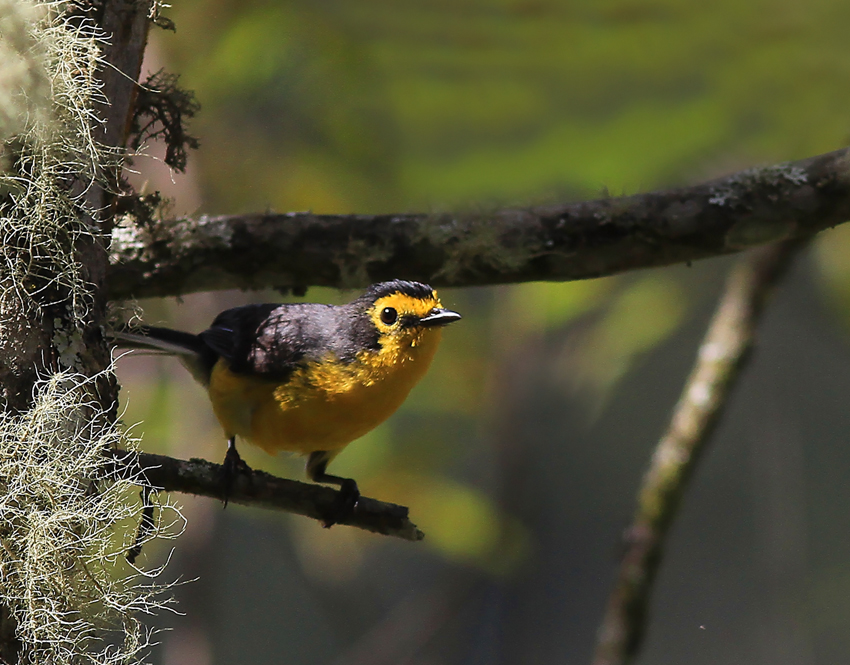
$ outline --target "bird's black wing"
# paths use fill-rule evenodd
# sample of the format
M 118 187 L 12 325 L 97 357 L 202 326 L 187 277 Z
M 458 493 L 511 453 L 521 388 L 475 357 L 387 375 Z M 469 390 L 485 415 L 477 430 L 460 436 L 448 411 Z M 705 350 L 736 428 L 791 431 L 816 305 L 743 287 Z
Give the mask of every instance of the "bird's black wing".
M 264 304 L 242 306 L 223 311 L 214 320 L 209 328 L 202 332 L 198 336 L 206 346 L 219 357 L 225 358 L 231 366 L 243 363 L 257 334 L 257 330 L 270 313 L 280 305 L 274 304 Z
M 265 304 L 239 307 L 223 312 L 216 318 L 210 328 L 198 336 L 216 355 L 225 358 L 232 372 L 259 376 L 270 379 L 285 380 L 306 356 L 317 355 L 330 331 L 324 326 L 317 327 L 328 307 L 303 304 Z

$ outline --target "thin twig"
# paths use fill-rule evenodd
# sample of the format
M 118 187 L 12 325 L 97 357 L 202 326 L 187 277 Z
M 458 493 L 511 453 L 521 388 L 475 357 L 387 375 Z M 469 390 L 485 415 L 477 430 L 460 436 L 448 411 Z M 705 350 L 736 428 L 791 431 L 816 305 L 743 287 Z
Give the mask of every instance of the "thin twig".
M 229 503 L 281 510 L 309 517 L 323 522 L 336 506 L 338 492 L 328 487 L 281 478 L 252 469 L 249 473 L 239 473 L 233 482 L 227 498 Z M 222 466 L 200 459 L 181 460 L 161 455 L 116 450 L 111 453 L 117 466 L 128 468 L 133 478 L 143 474 L 152 488 L 210 497 L 223 500 Z M 351 516 L 340 523 L 369 531 L 412 541 L 421 540 L 425 536 L 408 518 L 408 508 L 361 496 Z
M 437 286 L 467 286 L 540 280 L 564 281 L 602 276 L 637 268 L 671 264 L 740 251 L 768 243 L 808 235 L 850 219 L 850 148 L 803 160 L 742 171 L 728 177 L 680 189 L 557 205 L 463 213 L 355 215 L 318 215 L 307 212 L 281 214 L 265 213 L 180 219 L 145 225 L 129 217 L 113 232 L 108 286 L 110 299 L 183 295 L 202 290 L 273 288 L 299 290 L 311 286 L 357 288 L 394 278 L 414 279 Z
M 155 528 L 154 511 L 154 505 L 151 500 L 151 495 L 153 488 L 149 485 L 144 485 L 140 493 L 143 508 L 141 518 L 134 543 L 130 548 L 126 554 L 126 559 L 130 564 L 134 564 L 138 556 L 141 552 L 144 544 L 148 539 Z
M 724 294 L 700 348 L 697 360 L 673 414 L 668 430 L 658 444 L 638 495 L 638 506 L 632 525 L 625 533 L 625 548 L 615 588 L 610 597 L 605 616 L 597 636 L 593 665 L 623 665 L 635 657 L 644 637 L 649 598 L 661 560 L 666 536 L 678 510 L 684 492 L 753 343 L 755 329 L 767 297 L 804 241 L 789 241 L 760 248 L 742 259 L 729 276 Z

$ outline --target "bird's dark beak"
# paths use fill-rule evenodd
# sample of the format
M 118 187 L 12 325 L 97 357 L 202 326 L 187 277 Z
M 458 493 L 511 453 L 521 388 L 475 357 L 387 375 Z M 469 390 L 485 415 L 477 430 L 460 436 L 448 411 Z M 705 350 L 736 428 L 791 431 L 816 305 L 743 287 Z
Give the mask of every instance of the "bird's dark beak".
M 444 326 L 461 319 L 461 315 L 456 312 L 450 310 L 439 308 L 433 308 L 430 313 L 420 319 L 419 320 L 419 326 L 428 327 Z

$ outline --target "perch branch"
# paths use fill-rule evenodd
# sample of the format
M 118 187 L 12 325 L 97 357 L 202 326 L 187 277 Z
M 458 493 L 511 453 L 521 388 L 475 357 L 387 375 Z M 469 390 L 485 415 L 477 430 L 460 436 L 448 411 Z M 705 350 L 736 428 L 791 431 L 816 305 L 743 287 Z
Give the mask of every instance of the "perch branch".
M 233 482 L 228 497 L 229 503 L 281 510 L 321 520 L 334 508 L 338 492 L 328 487 L 281 478 L 252 469 L 249 473 L 240 473 Z M 116 466 L 128 467 L 133 477 L 142 474 L 154 489 L 198 495 L 223 500 L 222 466 L 200 459 L 181 460 L 161 455 L 116 450 L 111 453 Z M 361 496 L 351 517 L 339 523 L 373 532 L 413 541 L 421 540 L 425 535 L 408 518 L 408 508 Z
M 767 296 L 794 256 L 803 241 L 787 241 L 758 249 L 742 259 L 730 274 L 724 294 L 700 348 L 697 360 L 673 414 L 667 431 L 657 446 L 639 492 L 637 510 L 632 524 L 625 534 L 625 549 L 614 590 L 610 596 L 605 616 L 597 637 L 594 665 L 620 665 L 631 661 L 639 649 L 645 630 L 649 597 L 661 559 L 666 536 L 677 512 L 684 492 L 752 345 L 756 326 Z
M 467 286 L 540 280 L 563 281 L 597 277 L 631 269 L 672 264 L 734 252 L 783 239 L 807 236 L 850 219 L 850 148 L 803 160 L 743 171 L 729 177 L 680 189 L 552 206 L 458 214 L 315 215 L 310 213 L 254 214 L 178 219 L 155 224 L 136 224 L 128 217 L 113 233 L 109 286 L 111 299 L 178 295 L 200 290 L 272 288 L 302 290 L 310 285 L 353 288 L 393 278 L 417 279 L 438 286 Z

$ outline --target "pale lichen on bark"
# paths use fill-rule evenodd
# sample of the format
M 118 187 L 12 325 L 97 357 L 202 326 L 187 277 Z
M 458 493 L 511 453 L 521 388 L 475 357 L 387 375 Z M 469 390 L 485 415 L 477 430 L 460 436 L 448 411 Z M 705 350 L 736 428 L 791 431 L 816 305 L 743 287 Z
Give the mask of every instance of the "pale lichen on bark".
M 88 4 L 18 0 L 0 3 L 0 55 L 22 40 L 30 47 L 17 50 L 26 61 L 27 77 L 9 76 L 9 68 L 19 68 L 19 59 L 0 57 L 0 99 L 21 99 L 36 106 L 0 128 L 5 159 L 0 172 L 0 285 L 0 383 L 4 387 L 0 412 L 0 535 L 4 544 L 0 551 L 0 657 L 4 662 L 101 663 L 131 662 L 146 645 L 149 632 L 138 616 L 155 608 L 157 585 L 118 564 L 140 508 L 127 490 L 143 480 L 137 477 L 105 478 L 104 450 L 128 442 L 115 423 L 116 384 L 102 331 L 107 261 L 104 238 L 110 227 L 109 209 L 118 178 L 125 120 L 132 107 L 133 70 L 123 67 L 134 59 L 139 65 L 147 27 L 146 2 L 107 0 L 96 12 Z M 101 57 L 103 50 L 119 54 L 110 67 Z M 135 56 L 122 38 L 135 38 Z M 98 109 L 111 119 L 99 125 Z M 49 81 L 49 95 L 39 88 L 44 80 Z

